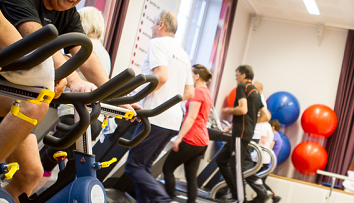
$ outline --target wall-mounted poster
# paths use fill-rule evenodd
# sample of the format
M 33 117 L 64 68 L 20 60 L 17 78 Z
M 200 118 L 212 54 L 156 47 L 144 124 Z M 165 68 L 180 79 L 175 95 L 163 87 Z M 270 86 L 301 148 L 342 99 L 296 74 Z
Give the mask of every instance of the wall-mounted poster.
M 152 29 L 151 29 L 153 25 L 154 19 L 162 10 L 166 10 L 174 12 L 177 15 L 178 10 L 180 2 L 179 0 L 145 0 L 143 8 L 141 15 L 138 29 L 135 40 L 133 51 L 131 57 L 130 63 L 130 67 L 135 71 L 136 75 L 140 73 L 140 67 L 146 54 L 149 42 L 152 37 Z

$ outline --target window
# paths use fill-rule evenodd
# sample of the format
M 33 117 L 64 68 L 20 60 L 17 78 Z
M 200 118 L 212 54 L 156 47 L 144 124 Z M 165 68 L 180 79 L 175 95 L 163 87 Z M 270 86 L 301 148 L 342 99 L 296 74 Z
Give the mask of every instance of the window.
M 216 30 L 221 8 L 222 0 L 181 0 L 179 10 L 177 15 L 178 25 L 178 29 L 175 37 L 188 54 L 192 64 L 198 63 L 202 64 L 206 66 L 209 62 L 211 52 L 216 32 Z

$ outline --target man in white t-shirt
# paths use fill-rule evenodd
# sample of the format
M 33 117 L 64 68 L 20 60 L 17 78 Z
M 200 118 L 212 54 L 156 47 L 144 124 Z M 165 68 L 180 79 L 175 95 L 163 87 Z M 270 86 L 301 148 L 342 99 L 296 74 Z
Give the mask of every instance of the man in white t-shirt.
M 152 29 L 152 40 L 150 41 L 147 53 L 141 66 L 141 72 L 146 75 L 153 74 L 158 77 L 159 81 L 158 85 L 155 90 L 144 99 L 140 104 L 147 109 L 151 109 L 168 100 L 177 94 L 183 95 L 183 100 L 193 98 L 194 91 L 190 60 L 187 54 L 178 44 L 174 39 L 174 35 L 177 29 L 177 20 L 173 13 L 166 11 L 162 11 L 155 19 Z M 125 171 L 131 180 L 135 183 L 136 199 L 138 203 L 159 202 L 171 202 L 172 200 L 161 185 L 154 178 L 151 173 L 152 164 L 172 137 L 178 133 L 182 120 L 182 111 L 179 105 L 176 105 L 157 116 L 149 118 L 151 125 L 151 133 L 140 144 L 130 150 L 126 164 Z M 136 128 L 134 135 L 142 130 L 143 126 L 140 122 Z

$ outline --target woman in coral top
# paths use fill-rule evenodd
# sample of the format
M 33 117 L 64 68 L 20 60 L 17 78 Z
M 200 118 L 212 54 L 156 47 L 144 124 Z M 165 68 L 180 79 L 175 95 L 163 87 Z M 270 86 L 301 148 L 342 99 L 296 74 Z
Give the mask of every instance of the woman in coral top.
M 192 67 L 195 91 L 194 98 L 187 101 L 186 106 L 186 112 L 177 138 L 173 143 L 173 149 L 164 163 L 163 170 L 165 181 L 165 187 L 167 192 L 172 198 L 176 198 L 175 191 L 175 185 L 174 170 L 184 163 L 185 175 L 187 182 L 188 203 L 193 203 L 196 201 L 197 193 L 197 173 L 200 161 L 203 157 L 209 143 L 209 137 L 207 127 L 207 123 L 212 106 L 212 101 L 209 90 L 206 85 L 211 79 L 212 75 L 208 69 L 201 65 L 197 64 Z

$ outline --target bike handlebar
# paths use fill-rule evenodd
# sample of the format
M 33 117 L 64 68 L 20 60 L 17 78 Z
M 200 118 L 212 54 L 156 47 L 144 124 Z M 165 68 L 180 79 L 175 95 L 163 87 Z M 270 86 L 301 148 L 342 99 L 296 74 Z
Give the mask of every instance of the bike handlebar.
M 148 117 L 152 117 L 162 113 L 163 112 L 174 105 L 182 101 L 182 97 L 181 95 L 177 95 L 158 106 L 153 109 L 146 109 L 136 110 L 137 116 L 137 117 L 141 118 L 141 122 L 143 123 L 144 127 L 144 129 L 136 135 L 133 139 L 129 140 L 122 138 L 122 137 L 118 139 L 118 144 L 125 147 L 133 147 L 140 143 L 140 142 L 146 138 L 150 132 L 151 130 L 151 126 Z
M 19 70 L 28 69 L 32 67 L 36 66 L 42 62 L 62 48 L 74 45 L 77 46 L 81 46 L 80 50 L 72 57 L 68 60 L 59 68 L 55 70 L 55 81 L 58 81 L 64 78 L 70 74 L 82 65 L 90 56 L 92 52 L 92 44 L 89 38 L 85 35 L 81 33 L 67 33 L 60 36 L 48 43 L 42 46 L 33 52 L 26 56 L 6 66 L 6 70 Z
M 133 80 L 128 83 L 119 89 L 121 92 L 121 94 L 114 94 L 116 95 L 123 96 L 129 93 L 133 90 L 139 86 L 144 83 L 149 83 L 147 86 L 133 96 L 129 96 L 123 97 L 107 100 L 105 102 L 109 104 L 116 105 L 129 104 L 137 102 L 144 98 L 154 90 L 157 86 L 159 81 L 158 80 L 156 76 L 152 75 L 145 75 L 145 82 L 142 82 L 140 78 L 139 78 L 135 81 Z M 125 87 L 128 90 L 124 90 Z M 119 92 L 118 89 L 117 92 Z
M 111 94 L 118 88 L 122 86 L 129 81 L 133 79 L 135 74 L 133 70 L 129 68 L 128 68 L 96 89 L 94 91 L 90 92 L 79 92 L 63 93 L 58 99 L 54 99 L 51 103 L 65 104 L 69 104 L 73 102 L 74 101 L 85 104 L 97 102 L 96 101 L 102 100 Z
M 51 135 L 46 135 L 43 140 L 44 144 L 52 148 L 57 149 L 63 149 L 67 148 L 73 144 L 86 130 L 89 125 L 95 120 L 96 120 L 100 113 L 100 104 L 95 102 L 101 100 L 111 94 L 117 89 L 133 78 L 135 73 L 132 69 L 127 69 L 124 71 L 93 91 L 91 92 L 85 92 L 63 93 L 58 99 L 54 99 L 52 103 L 67 104 L 73 104 L 77 111 L 80 116 L 80 120 L 76 123 L 70 127 L 64 126 L 61 127 L 63 131 L 69 131 L 65 136 L 61 138 L 57 138 Z M 89 114 L 86 108 L 85 104 L 87 104 L 91 102 L 92 108 L 91 114 Z
M 37 48 L 51 41 L 56 38 L 57 38 L 58 34 L 58 32 L 54 25 L 49 24 L 40 29 L 35 32 L 12 44 L 5 48 L 0 51 L 0 67 L 2 67 L 2 71 L 9 71 L 13 70 L 12 67 L 11 67 L 6 66 L 18 59 L 31 52 Z M 30 68 L 31 67 L 27 67 L 23 69 Z

